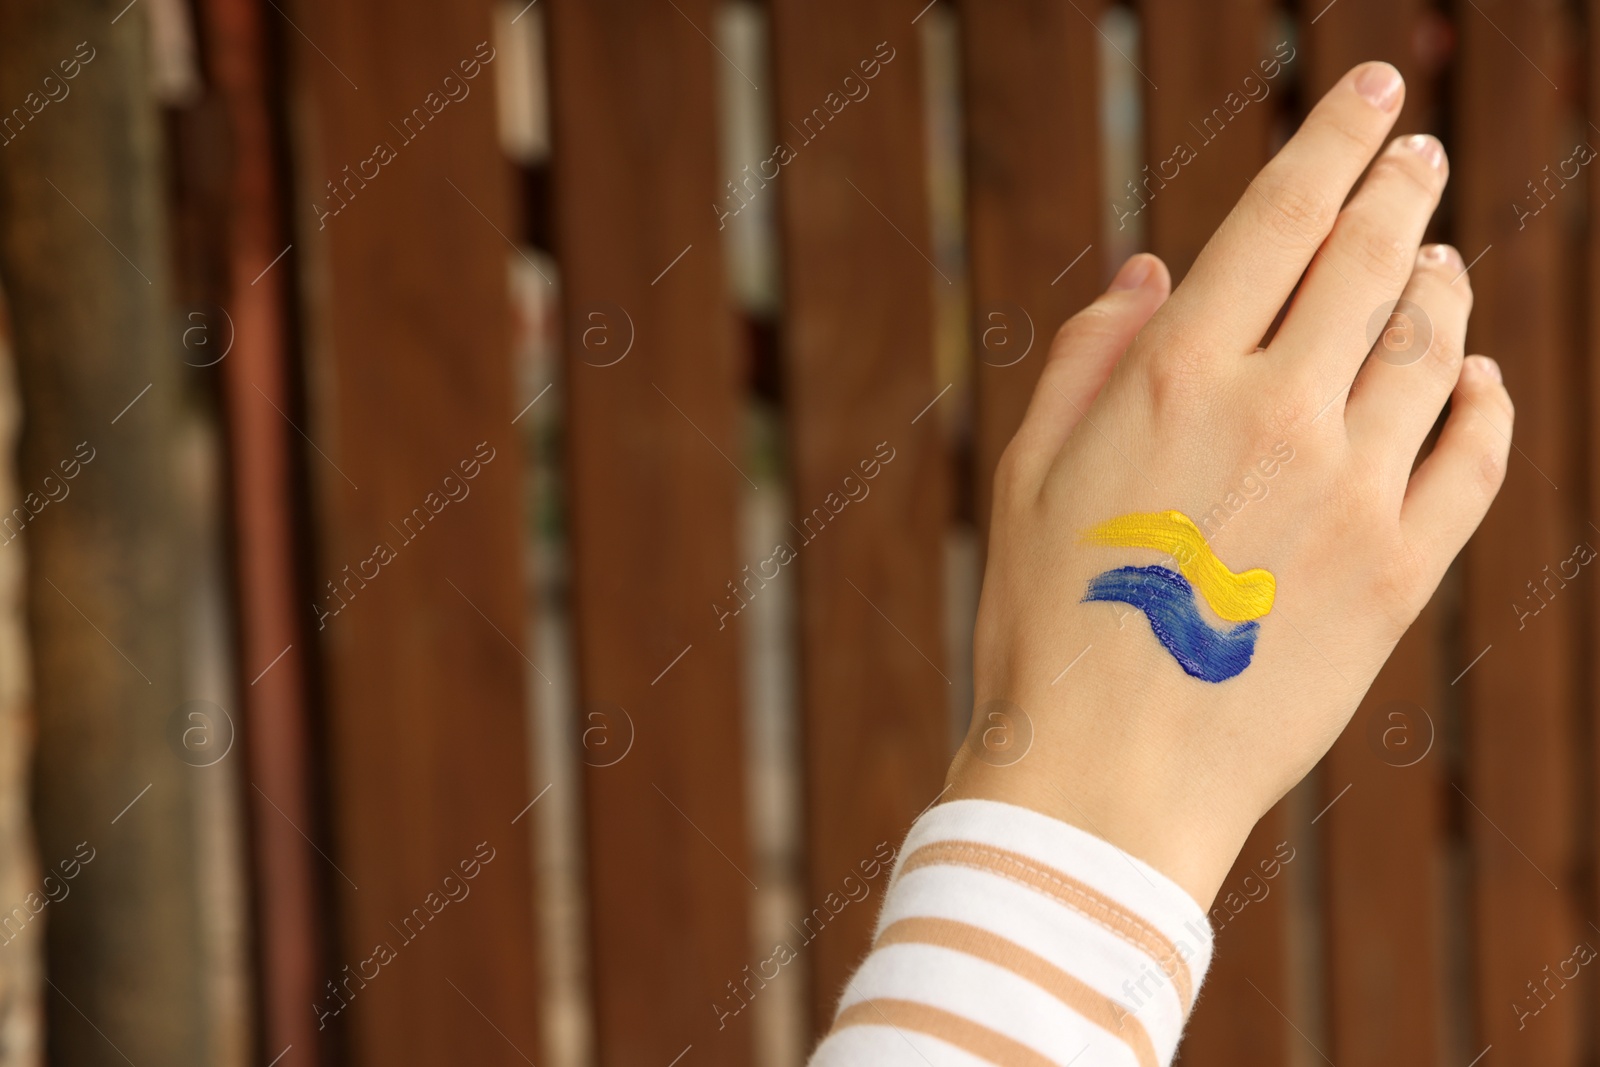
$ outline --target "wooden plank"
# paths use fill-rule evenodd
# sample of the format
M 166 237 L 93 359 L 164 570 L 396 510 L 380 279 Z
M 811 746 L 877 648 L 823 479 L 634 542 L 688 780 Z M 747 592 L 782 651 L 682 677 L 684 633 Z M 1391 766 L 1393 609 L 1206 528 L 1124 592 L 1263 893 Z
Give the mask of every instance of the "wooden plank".
M 1594 543 L 1595 532 L 1577 518 L 1576 470 L 1569 449 L 1571 385 L 1563 214 L 1579 207 L 1554 179 L 1543 192 L 1550 205 L 1527 217 L 1540 203 L 1528 187 L 1571 157 L 1573 142 L 1556 80 L 1568 69 L 1563 41 L 1569 28 L 1555 2 L 1479 2 L 1459 19 L 1460 46 L 1451 148 L 1460 250 L 1471 266 L 1475 304 L 1466 349 L 1497 358 L 1516 406 L 1515 447 L 1502 493 L 1466 551 L 1465 634 L 1449 673 L 1463 672 L 1468 772 L 1457 798 L 1472 848 L 1475 1048 L 1515 1049 L 1516 1059 L 1559 1067 L 1577 1062 L 1587 1002 L 1550 979 L 1581 941 L 1595 938 L 1578 916 L 1574 812 L 1575 630 L 1579 599 L 1558 574 L 1577 542 Z
M 0 662 L 9 665 L 0 671 L 0 896 L 13 901 L 24 900 L 43 876 L 36 848 L 31 791 L 34 725 L 31 682 L 24 667 L 30 654 L 27 612 L 26 559 L 18 552 L 0 553 Z M 16 1067 L 30 1067 L 42 1063 L 44 930 L 35 924 L 18 934 L 8 930 L 0 967 L 0 1032 L 15 1036 L 8 1052 Z M 13 449 L 21 427 L 21 402 L 14 384 L 6 385 L 0 404 L 0 448 Z M 25 497 L 13 462 L 0 465 L 0 500 L 12 505 Z M 9 370 L 13 360 L 9 315 L 0 309 L 0 356 Z
M 1334 1062 L 1364 1065 L 1435 1062 L 1439 1055 L 1444 949 L 1441 898 L 1445 875 L 1445 749 L 1439 626 L 1442 607 L 1430 606 L 1403 638 L 1343 734 L 1320 765 L 1317 811 L 1328 810 L 1318 823 L 1321 852 L 1321 931 L 1326 956 L 1324 981 L 1330 1046 L 1324 1049 Z
M 1282 1017 L 1294 1012 L 1288 965 L 1291 880 L 1303 876 L 1307 843 L 1293 835 L 1285 801 L 1278 804 L 1253 828 L 1209 912 L 1217 951 L 1182 1043 L 1178 1061 L 1185 1067 L 1217 1063 L 1292 1064 L 1304 1041 Z
M 1056 328 L 1100 293 L 1107 267 L 1101 238 L 1104 216 L 1098 81 L 1100 39 L 1092 21 L 1102 13 L 1100 3 L 1063 5 L 1042 0 L 1010 0 L 1001 4 L 964 2 L 961 11 L 970 280 L 973 307 L 975 416 L 973 457 L 977 520 L 985 531 L 991 515 L 993 469 L 1020 422 Z
M 1111 189 L 1118 226 L 1143 218 L 1149 249 L 1163 258 L 1179 283 L 1197 254 L 1268 157 L 1270 126 L 1299 57 L 1269 37 L 1268 6 L 1263 0 L 1236 0 L 1208 9 L 1171 0 L 1147 0 L 1140 4 L 1144 77 L 1146 165 L 1120 189 Z M 1298 854 L 1284 802 L 1267 813 L 1249 837 L 1213 908 L 1214 925 L 1219 925 L 1215 961 L 1181 1049 L 1185 1067 L 1227 1063 L 1286 1064 L 1292 1043 L 1300 1040 L 1277 1013 L 1294 1011 L 1289 969 L 1287 881 L 1272 886 L 1268 896 L 1233 913 L 1227 899 L 1250 900 L 1245 888 L 1261 881 L 1260 863 L 1271 863 L 1284 843 Z
M 1330 1059 L 1354 1067 L 1437 1062 L 1440 1057 L 1443 939 L 1441 896 L 1444 876 L 1446 761 L 1440 624 L 1443 606 L 1427 608 L 1397 647 L 1345 731 L 1321 763 L 1317 809 L 1328 813 L 1320 818 L 1322 932 Z M 1393 63 L 1407 80 L 1407 96 L 1396 131 L 1428 130 L 1435 96 L 1433 55 L 1417 50 L 1433 17 L 1421 1 L 1346 0 L 1331 9 L 1321 0 L 1301 4 L 1305 102 L 1317 100 L 1353 65 L 1376 58 Z
M 1595 607 L 1600 598 L 1600 583 L 1588 589 L 1589 609 L 1581 635 L 1580 660 L 1588 664 L 1588 671 L 1579 682 L 1588 686 L 1583 698 L 1587 705 L 1586 716 L 1590 745 L 1588 755 L 1591 765 L 1600 764 L 1600 717 L 1595 708 L 1596 694 L 1600 694 L 1600 658 L 1593 651 L 1600 640 L 1600 611 Z M 1582 323 L 1582 332 L 1576 349 L 1586 360 L 1586 391 L 1583 396 L 1593 412 L 1600 388 L 1600 321 L 1591 312 Z M 1587 40 L 1588 96 L 1585 102 L 1591 116 L 1600 100 L 1600 81 L 1593 72 L 1600 69 L 1600 11 L 1593 0 L 1585 6 L 1588 30 Z M 1600 501 L 1600 426 L 1580 415 L 1575 428 L 1588 439 L 1580 454 L 1587 463 L 1589 504 Z M 1586 257 L 1587 308 L 1600 307 L 1600 236 L 1591 228 L 1584 253 Z M 1590 819 L 1590 838 L 1581 844 L 1592 862 L 1600 853 L 1600 825 Z M 1596 218 L 1600 207 L 1600 182 L 1586 182 L 1589 218 Z M 1600 800 L 1593 785 L 1584 800 L 1591 810 Z M 1600 993 L 1600 988 L 1590 991 L 1590 1012 L 1595 1012 Z M 1593 139 L 1586 141 L 1589 145 L 1600 148 Z
M 141 16 L 112 26 L 101 3 L 16 1 L 0 4 L 0 93 L 7 121 L 0 148 L 0 266 L 14 327 L 16 363 L 25 417 L 18 464 L 24 507 L 5 516 L 8 551 L 26 554 L 36 737 L 32 801 L 41 865 L 53 879 L 28 898 L 22 914 L 45 929 L 45 1045 L 52 1062 L 196 1065 L 206 1062 L 207 1013 L 202 988 L 193 772 L 168 749 L 167 728 L 183 697 L 182 577 L 174 446 L 180 390 L 167 316 L 170 285 L 159 123 L 149 89 L 148 44 Z
M 1145 165 L 1139 174 L 1125 176 L 1123 185 L 1109 190 L 1118 227 L 1143 219 L 1150 250 L 1165 260 L 1176 283 L 1181 281 L 1200 250 L 1267 159 L 1271 124 L 1299 62 L 1292 45 L 1270 35 L 1270 7 L 1266 0 L 1232 0 L 1204 7 L 1175 0 L 1143 0 L 1138 4 L 1143 48 L 1139 58 L 1145 80 Z
M 897 847 L 914 816 L 939 794 L 949 755 L 948 679 L 943 674 L 943 533 L 947 516 L 947 474 L 935 402 L 944 384 L 932 378 L 932 286 L 948 284 L 931 263 L 919 30 L 912 22 L 925 3 L 776 0 L 772 5 L 778 134 L 795 154 L 778 177 L 785 279 L 784 335 L 800 587 L 801 679 L 805 774 L 808 911 L 836 899 L 841 881 L 884 847 Z M 809 945 L 815 1024 L 827 1024 L 848 973 L 868 947 L 875 910 L 851 906 L 829 921 Z M 871 494 L 843 506 L 847 475 Z M 861 482 L 863 462 L 877 477 Z
M 315 638 L 296 592 L 309 586 L 301 538 L 308 521 L 300 439 L 284 416 L 261 400 L 264 394 L 302 420 L 291 334 L 290 288 L 297 260 L 286 252 L 289 241 L 279 180 L 283 158 L 277 102 L 280 90 L 270 70 L 268 11 L 250 0 L 203 0 L 198 11 L 209 102 L 227 131 L 228 152 L 214 168 L 220 188 L 220 226 L 205 235 L 219 258 L 222 317 L 202 311 L 186 361 L 203 367 L 215 358 L 221 383 L 228 461 L 241 750 L 247 765 L 258 1042 L 261 1063 L 293 1047 L 296 1062 L 312 1067 L 332 1059 L 308 1005 L 320 1000 L 330 967 L 327 951 L 331 931 L 323 863 L 295 827 L 317 826 L 324 816 L 314 803 L 310 675 Z
M 333 869 L 341 927 L 332 988 L 312 1011 L 346 1043 L 353 1063 L 450 1062 L 521 1065 L 539 1055 L 530 825 L 513 821 L 538 792 L 528 780 L 520 520 L 522 491 L 511 365 L 507 270 L 511 177 L 497 143 L 489 0 L 362 2 L 294 5 L 293 66 L 305 76 L 295 247 L 310 263 L 312 444 L 320 504 L 313 615 L 325 658 Z
M 1451 27 L 1425 0 L 1402 0 L 1386 3 L 1380 0 L 1342 0 L 1330 7 L 1325 0 L 1300 0 L 1298 13 L 1301 29 L 1301 100 L 1306 106 L 1321 98 L 1349 69 L 1362 62 L 1380 60 L 1393 64 L 1406 79 L 1406 98 L 1395 128 L 1397 136 L 1404 132 L 1440 132 L 1433 128 L 1442 91 L 1437 79 L 1448 56 L 1446 45 Z
M 715 77 L 724 60 L 702 34 L 715 36 L 714 5 L 706 0 L 657 5 L 614 0 L 551 0 L 549 10 L 555 219 L 565 318 L 566 441 L 581 728 L 624 753 L 619 762 L 597 743 L 583 751 L 595 1007 L 601 1064 L 669 1063 L 693 1045 L 685 1063 L 744 1064 L 753 1058 L 748 1001 L 761 996 L 760 960 L 748 945 L 751 902 L 738 681 L 741 620 L 718 616 L 739 606 L 731 583 L 749 582 L 740 596 L 760 595 L 756 561 L 741 560 L 736 541 L 738 494 L 748 490 L 739 433 L 740 376 L 734 354 L 716 204 L 727 194 L 717 163 Z

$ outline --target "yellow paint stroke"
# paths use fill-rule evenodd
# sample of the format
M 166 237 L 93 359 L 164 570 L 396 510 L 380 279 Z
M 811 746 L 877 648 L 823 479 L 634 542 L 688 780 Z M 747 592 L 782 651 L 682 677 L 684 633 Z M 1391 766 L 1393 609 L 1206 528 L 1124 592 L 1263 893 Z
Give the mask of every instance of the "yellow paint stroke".
M 1275 578 L 1268 570 L 1255 568 L 1235 574 L 1220 561 L 1195 523 L 1181 512 L 1171 510 L 1157 513 L 1133 513 L 1106 521 L 1085 532 L 1083 541 L 1094 544 L 1147 549 L 1166 553 L 1176 561 L 1181 572 L 1200 592 L 1217 615 L 1231 622 L 1243 622 L 1259 618 L 1271 611 L 1275 596 Z

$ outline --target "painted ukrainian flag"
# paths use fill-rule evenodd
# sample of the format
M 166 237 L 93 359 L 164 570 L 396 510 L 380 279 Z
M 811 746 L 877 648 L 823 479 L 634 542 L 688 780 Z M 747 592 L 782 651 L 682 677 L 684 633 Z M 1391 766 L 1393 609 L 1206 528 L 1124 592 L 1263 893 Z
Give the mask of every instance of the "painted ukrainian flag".
M 1159 551 L 1171 556 L 1181 573 L 1159 566 L 1128 566 L 1106 571 L 1091 580 L 1084 602 L 1124 602 L 1144 613 L 1157 639 L 1189 675 L 1214 683 L 1236 676 L 1251 663 L 1259 624 L 1255 621 L 1271 611 L 1275 596 L 1275 578 L 1269 571 L 1257 568 L 1235 574 L 1214 553 L 1196 524 L 1180 511 L 1126 514 L 1102 523 L 1084 532 L 1085 543 Z M 1196 588 L 1219 618 L 1239 625 L 1216 630 L 1200 615 L 1195 594 Z

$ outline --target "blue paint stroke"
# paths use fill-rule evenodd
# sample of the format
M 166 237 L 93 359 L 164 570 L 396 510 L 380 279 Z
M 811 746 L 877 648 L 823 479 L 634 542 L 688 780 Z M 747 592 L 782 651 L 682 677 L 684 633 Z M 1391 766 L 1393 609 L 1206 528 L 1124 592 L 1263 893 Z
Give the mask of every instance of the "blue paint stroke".
M 1252 660 L 1259 623 L 1249 620 L 1222 632 L 1211 627 L 1199 614 L 1192 585 L 1178 573 L 1159 566 L 1136 567 L 1128 566 L 1104 572 L 1090 581 L 1084 602 L 1123 602 L 1145 613 L 1154 635 L 1189 675 L 1216 684 L 1242 673 Z

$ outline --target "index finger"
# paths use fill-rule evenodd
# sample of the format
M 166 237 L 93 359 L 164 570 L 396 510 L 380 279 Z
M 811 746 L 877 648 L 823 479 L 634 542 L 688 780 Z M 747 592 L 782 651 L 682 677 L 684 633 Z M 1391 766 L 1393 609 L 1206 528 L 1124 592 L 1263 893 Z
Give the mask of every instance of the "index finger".
M 1352 69 L 1315 106 L 1297 132 L 1255 178 L 1200 255 L 1157 319 L 1185 321 L 1186 342 L 1203 345 L 1205 351 L 1253 352 L 1330 231 L 1348 193 L 1388 135 L 1402 104 L 1404 84 L 1399 72 L 1388 63 L 1370 62 Z

